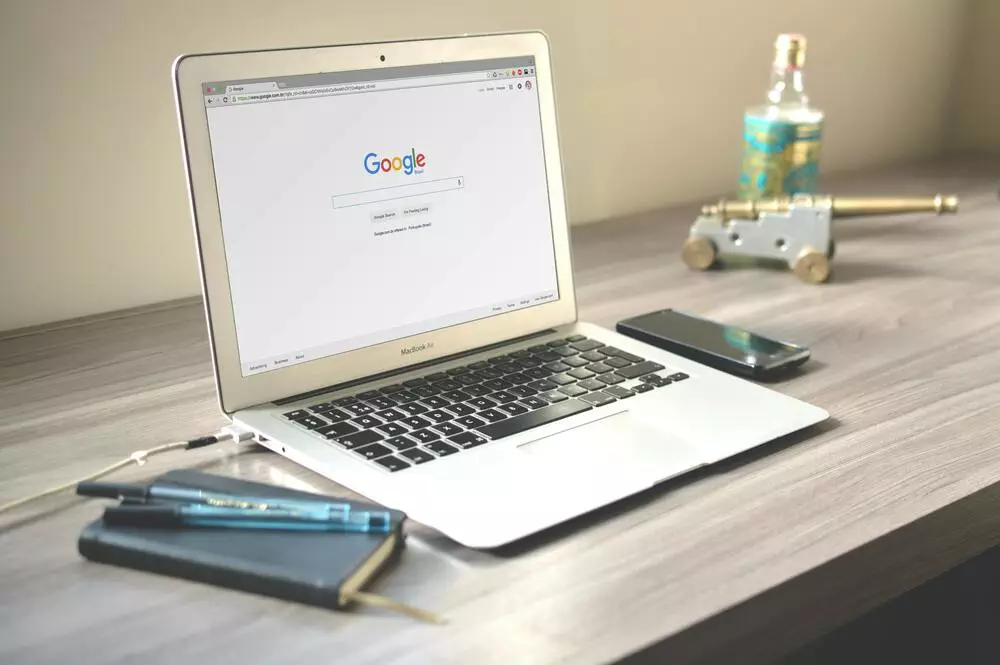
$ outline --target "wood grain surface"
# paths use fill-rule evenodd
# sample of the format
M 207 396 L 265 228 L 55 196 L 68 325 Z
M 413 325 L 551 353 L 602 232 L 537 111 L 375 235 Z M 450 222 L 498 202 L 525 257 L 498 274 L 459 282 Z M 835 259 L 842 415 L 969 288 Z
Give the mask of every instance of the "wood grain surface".
M 766 662 L 1000 541 L 1000 204 L 997 199 L 1000 163 L 965 159 L 830 180 L 830 194 L 961 195 L 961 211 L 955 216 L 910 215 L 838 221 L 834 282 L 820 286 L 804 285 L 789 272 L 752 268 L 693 273 L 680 262 L 678 250 L 699 203 L 573 230 L 581 318 L 610 326 L 623 317 L 668 305 L 810 345 L 815 357 L 799 375 L 774 387 L 830 410 L 832 421 L 581 518 L 497 552 L 470 551 L 415 523 L 404 558 L 371 589 L 443 613 L 451 622 L 440 628 L 375 609 L 334 612 L 85 561 L 75 551 L 76 536 L 102 506 L 66 494 L 0 516 L 0 663 L 43 663 L 470 663 Z M 187 301 L 0 335 L 0 503 L 82 475 L 144 447 L 212 432 L 225 423 L 216 406 L 201 304 Z M 226 446 L 163 456 L 116 476 L 134 481 L 182 466 L 347 496 L 333 483 L 266 451 Z

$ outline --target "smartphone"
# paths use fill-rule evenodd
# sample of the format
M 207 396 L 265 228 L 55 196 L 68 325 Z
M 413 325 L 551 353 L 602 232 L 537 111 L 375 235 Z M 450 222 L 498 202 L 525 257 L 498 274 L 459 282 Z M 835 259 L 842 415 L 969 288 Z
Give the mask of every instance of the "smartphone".
M 762 380 L 778 378 L 807 361 L 810 356 L 808 348 L 785 341 L 775 340 L 738 327 L 726 325 L 674 309 L 665 309 L 621 320 L 616 326 L 617 332 L 706 365 L 728 372 Z

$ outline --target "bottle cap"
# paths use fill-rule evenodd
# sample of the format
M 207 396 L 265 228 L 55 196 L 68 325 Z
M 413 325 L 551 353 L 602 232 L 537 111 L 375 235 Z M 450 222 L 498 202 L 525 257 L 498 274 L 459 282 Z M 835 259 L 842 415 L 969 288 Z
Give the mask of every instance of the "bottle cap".
M 798 69 L 803 67 L 805 63 L 806 47 L 806 38 L 800 34 L 785 33 L 778 36 L 775 42 L 775 54 L 774 65 L 789 69 Z

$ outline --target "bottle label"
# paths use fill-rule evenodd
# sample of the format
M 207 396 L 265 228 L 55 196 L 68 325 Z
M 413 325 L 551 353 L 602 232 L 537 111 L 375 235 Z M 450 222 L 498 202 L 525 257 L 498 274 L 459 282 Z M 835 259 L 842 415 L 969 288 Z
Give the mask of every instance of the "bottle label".
M 782 120 L 772 120 L 746 115 L 744 119 L 744 134 L 740 197 L 749 200 L 805 193 L 815 193 L 818 183 L 818 169 L 822 132 L 822 122 L 794 122 Z

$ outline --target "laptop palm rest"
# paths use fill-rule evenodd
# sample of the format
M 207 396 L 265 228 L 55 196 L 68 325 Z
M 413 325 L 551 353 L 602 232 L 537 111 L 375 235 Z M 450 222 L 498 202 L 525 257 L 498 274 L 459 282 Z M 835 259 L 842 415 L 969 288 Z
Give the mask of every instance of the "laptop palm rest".
M 702 457 L 694 447 L 633 411 L 623 411 L 605 418 L 523 444 L 517 448 L 518 452 L 534 457 L 541 462 L 550 461 L 563 471 L 584 472 L 592 471 L 602 476 L 625 475 L 634 478 L 638 475 L 646 477 L 651 484 L 700 466 L 704 463 Z

